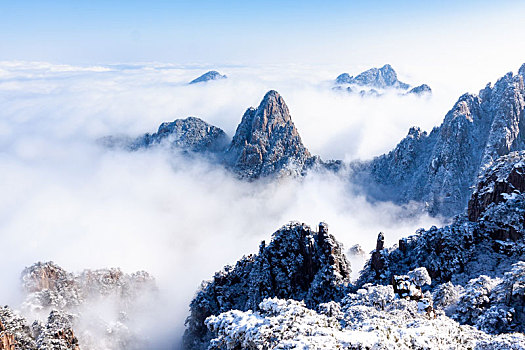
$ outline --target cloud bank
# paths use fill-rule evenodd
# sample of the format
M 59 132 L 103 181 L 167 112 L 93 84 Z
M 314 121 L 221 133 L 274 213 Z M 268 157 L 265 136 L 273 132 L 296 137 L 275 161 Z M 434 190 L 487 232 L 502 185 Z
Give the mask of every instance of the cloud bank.
M 144 269 L 156 276 L 160 291 L 159 301 L 144 318 L 142 326 L 158 348 L 168 347 L 180 336 L 190 300 L 201 281 L 210 277 L 225 264 L 232 264 L 244 254 L 256 252 L 260 240 L 269 240 L 271 233 L 292 219 L 314 225 L 325 220 L 330 226 L 330 231 L 348 248 L 358 242 L 369 252 L 374 247 L 377 232 L 385 231 L 388 245 L 422 227 L 440 223 L 414 210 L 387 203 L 369 204 L 364 198 L 353 195 L 351 185 L 339 177 L 326 174 L 312 174 L 299 181 L 287 179 L 271 183 L 248 183 L 237 180 L 223 169 L 201 160 L 191 160 L 161 148 L 131 153 L 101 148 L 96 141 L 99 137 L 117 134 L 135 135 L 154 131 L 161 122 L 194 115 L 222 128 L 232 136 L 245 108 L 257 105 L 267 89 L 277 89 L 285 99 L 305 144 L 312 153 L 323 157 L 344 159 L 369 158 L 391 149 L 405 134 L 411 125 L 420 125 L 427 129 L 439 123 L 450 104 L 450 98 L 438 92 L 430 99 L 389 95 L 379 98 L 362 98 L 332 91 L 330 80 L 337 75 L 329 69 L 312 71 L 311 67 L 224 67 L 219 70 L 230 79 L 203 84 L 187 85 L 189 81 L 206 70 L 201 67 L 183 67 L 159 64 L 80 67 L 42 63 L 2 62 L 0 66 L 0 187 L 3 199 L 0 203 L 0 224 L 6 267 L 0 273 L 0 279 L 11 287 L 0 289 L 1 302 L 15 306 L 19 302 L 18 277 L 23 268 L 39 260 L 51 260 L 68 270 L 117 266 L 128 272 Z

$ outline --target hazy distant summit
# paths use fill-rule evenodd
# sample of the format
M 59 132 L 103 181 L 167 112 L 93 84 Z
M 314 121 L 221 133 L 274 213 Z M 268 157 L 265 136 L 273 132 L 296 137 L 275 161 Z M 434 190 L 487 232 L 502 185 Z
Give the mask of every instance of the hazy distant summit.
M 341 90 L 344 85 L 348 92 L 358 92 L 362 95 L 380 95 L 380 90 L 395 89 L 418 95 L 429 93 L 431 93 L 431 90 L 429 86 L 425 84 L 418 86 L 410 90 L 410 85 L 399 80 L 396 72 L 390 64 L 386 64 L 380 68 L 371 68 L 361 73 L 354 77 L 347 73 L 340 74 L 335 80 L 336 88 Z
M 354 84 L 362 86 L 366 86 L 383 89 L 386 88 L 397 88 L 405 90 L 409 88 L 409 85 L 398 80 L 397 74 L 390 64 L 386 64 L 380 68 L 372 68 L 361 73 L 355 77 L 351 76 L 347 73 L 343 73 L 336 78 L 336 84 Z
M 193 84 L 205 82 L 213 80 L 217 80 L 226 79 L 227 77 L 226 75 L 222 75 L 218 72 L 214 70 L 207 72 L 195 79 L 190 82 L 189 84 Z

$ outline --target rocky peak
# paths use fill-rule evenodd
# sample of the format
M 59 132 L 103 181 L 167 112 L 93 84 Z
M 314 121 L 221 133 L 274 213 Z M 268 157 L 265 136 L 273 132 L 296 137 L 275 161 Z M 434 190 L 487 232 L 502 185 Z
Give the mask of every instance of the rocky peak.
M 226 163 L 243 178 L 254 178 L 275 174 L 301 174 L 310 154 L 302 142 L 298 132 L 292 120 L 287 106 L 282 97 L 274 90 L 267 92 L 257 109 L 249 108 L 244 114 L 229 148 L 226 153 Z
M 336 79 L 336 84 L 348 84 L 352 83 L 352 79 L 354 78 L 347 73 L 341 73 Z
M 22 273 L 22 281 L 24 290 L 29 293 L 38 292 L 44 290 L 57 290 L 64 285 L 71 285 L 74 283 L 74 279 L 73 275 L 68 273 L 59 266 L 51 262 L 38 262 L 27 268 Z
M 152 134 L 148 133 L 133 139 L 129 137 L 109 136 L 102 139 L 102 143 L 107 147 L 113 148 L 117 147 L 127 149 L 132 151 L 164 145 L 172 149 L 187 153 L 198 153 L 208 155 L 222 153 L 227 147 L 229 140 L 225 132 L 221 129 L 206 122 L 199 118 L 193 117 L 189 117 L 184 119 L 177 119 L 172 122 L 165 122 L 160 125 L 157 132 Z
M 199 118 L 193 117 L 189 117 L 185 119 L 178 119 L 172 122 L 164 122 L 159 127 L 157 133 L 145 135 L 138 144 L 146 147 L 166 143 L 172 148 L 184 151 L 207 153 L 222 152 L 226 147 L 229 140 L 227 136 L 223 130 L 215 126 L 211 125 Z
M 226 79 L 227 77 L 226 75 L 222 75 L 218 72 L 214 70 L 207 72 L 195 79 L 188 84 L 192 84 L 206 82 L 211 80 L 215 80 Z
M 324 302 L 339 300 L 343 297 L 346 286 L 350 281 L 350 266 L 343 252 L 342 246 L 328 231 L 328 226 L 324 223 L 320 224 L 317 233 L 305 224 L 291 223 L 274 232 L 271 242 L 267 245 L 264 241 L 260 245 L 258 254 L 244 257 L 233 266 L 227 266 L 215 275 L 212 280 L 203 286 L 191 303 L 190 308 L 191 313 L 186 322 L 187 328 L 184 338 L 186 349 L 206 349 L 212 336 L 204 323 L 206 317 L 230 310 L 256 310 L 257 306 L 266 298 L 275 297 L 288 299 L 303 300 L 307 306 L 312 308 Z
M 519 74 L 523 77 L 525 78 L 525 63 L 523 64 L 522 65 L 519 70 L 518 73 Z
M 422 134 L 420 138 L 415 138 L 412 132 L 388 154 L 378 157 L 362 168 L 366 171 L 355 173 L 358 181 L 363 181 L 369 195 L 382 200 L 392 200 L 402 204 L 414 200 L 424 203 L 430 213 L 451 217 L 462 212 L 466 206 L 479 171 L 500 156 L 515 150 L 525 150 L 525 120 L 524 122 L 525 92 L 522 76 L 509 73 L 497 81 L 493 88 L 489 83 L 478 95 L 468 94 L 462 95 L 446 115 L 440 127 L 435 127 L 428 136 Z M 376 184 L 370 183 L 370 173 Z

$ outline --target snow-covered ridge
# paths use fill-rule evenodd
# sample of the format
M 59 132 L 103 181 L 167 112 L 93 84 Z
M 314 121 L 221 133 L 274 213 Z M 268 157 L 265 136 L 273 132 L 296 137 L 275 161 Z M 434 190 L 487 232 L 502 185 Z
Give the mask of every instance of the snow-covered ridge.
M 441 126 L 434 128 L 430 133 L 424 132 L 417 128 L 411 128 L 407 136 L 391 152 L 366 162 L 349 164 L 352 169 L 352 180 L 360 184 L 363 192 L 376 200 L 389 200 L 399 203 L 406 203 L 410 201 L 424 202 L 431 214 L 451 217 L 462 212 L 466 207 L 479 173 L 489 164 L 498 158 L 511 152 L 525 149 L 523 122 L 525 105 L 524 64 L 518 74 L 508 73 L 497 81 L 492 87 L 490 83 L 476 95 L 466 94 L 460 97 L 451 110 L 447 113 Z
M 451 225 L 419 231 L 413 236 L 400 240 L 399 245 L 385 249 L 383 233 L 379 235 L 376 249 L 355 284 L 351 285 L 341 272 L 350 270 L 343 253 L 333 235 L 329 240 L 316 238 L 318 242 L 333 242 L 330 249 L 301 249 L 303 240 L 316 242 L 315 233 L 302 224 L 291 224 L 276 232 L 269 246 L 262 244 L 258 255 L 244 258 L 233 267 L 227 267 L 201 288 L 191 305 L 191 314 L 188 319 L 185 346 L 189 349 L 353 348 L 358 349 L 393 348 L 405 349 L 420 348 L 525 349 L 525 219 L 525 189 L 514 185 L 512 195 L 493 197 L 471 222 L 466 215 L 457 217 Z M 516 152 L 496 160 L 480 179 L 481 189 L 506 182 L 521 183 L 525 178 L 525 172 L 514 172 L 525 163 L 525 152 Z M 299 276 L 304 276 L 310 264 L 318 259 L 318 251 L 331 252 L 325 265 L 315 277 L 304 279 L 299 290 L 293 288 Z M 321 224 L 317 236 L 324 232 L 326 226 Z M 337 286 L 329 294 L 327 286 Z M 319 288 L 319 281 L 324 281 L 324 288 Z M 325 291 L 320 294 L 311 290 Z
M 347 73 L 340 74 L 335 80 L 335 90 L 344 90 L 350 93 L 358 93 L 362 96 L 379 96 L 386 90 L 396 90 L 403 91 L 404 94 L 411 94 L 420 95 L 431 94 L 432 92 L 431 88 L 426 84 L 419 85 L 410 89 L 410 85 L 399 80 L 395 71 L 390 64 L 386 64 L 380 68 L 371 68 L 361 73 L 354 77 Z

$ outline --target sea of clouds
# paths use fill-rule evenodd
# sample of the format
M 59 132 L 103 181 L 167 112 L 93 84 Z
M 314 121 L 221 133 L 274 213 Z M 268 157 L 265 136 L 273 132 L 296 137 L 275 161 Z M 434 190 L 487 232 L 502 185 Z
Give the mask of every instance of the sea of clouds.
M 457 97 L 457 88 L 447 88 L 447 84 L 430 75 L 428 80 L 406 81 L 415 85 L 428 82 L 434 89 L 433 97 L 402 96 L 390 92 L 381 97 L 362 97 L 332 90 L 332 81 L 341 71 L 334 68 L 298 66 L 218 67 L 229 79 L 188 86 L 188 82 L 211 67 L 158 64 L 122 64 L 99 66 L 77 66 L 19 62 L 0 62 L 0 230 L 3 249 L 2 258 L 0 302 L 15 307 L 20 303 L 19 276 L 24 267 L 39 261 L 53 261 L 71 272 L 87 268 L 120 267 L 127 272 L 146 270 L 156 277 L 160 294 L 152 313 L 145 315 L 142 324 L 158 349 L 176 343 L 182 333 L 189 302 L 200 283 L 226 264 L 232 264 L 243 255 L 256 252 L 260 241 L 269 240 L 272 232 L 292 220 L 314 225 L 321 221 L 328 222 L 331 231 L 346 247 L 359 243 L 367 252 L 373 249 L 378 231 L 384 231 L 388 245 L 394 244 L 399 237 L 412 234 L 417 228 L 440 224 L 440 220 L 390 203 L 370 203 L 364 198 L 352 194 L 352 184 L 335 175 L 312 174 L 301 180 L 284 179 L 279 181 L 251 183 L 240 181 L 222 168 L 202 160 L 191 160 L 161 148 L 136 152 L 104 149 L 97 140 L 106 135 L 136 135 L 155 131 L 160 123 L 193 115 L 221 128 L 231 137 L 246 108 L 258 105 L 266 90 L 276 89 L 287 103 L 304 143 L 312 153 L 327 159 L 368 159 L 392 149 L 414 124 L 428 131 L 440 122 Z M 359 70 L 348 67 L 348 73 L 357 74 Z M 358 273 L 359 267 L 354 267 L 354 278 Z

